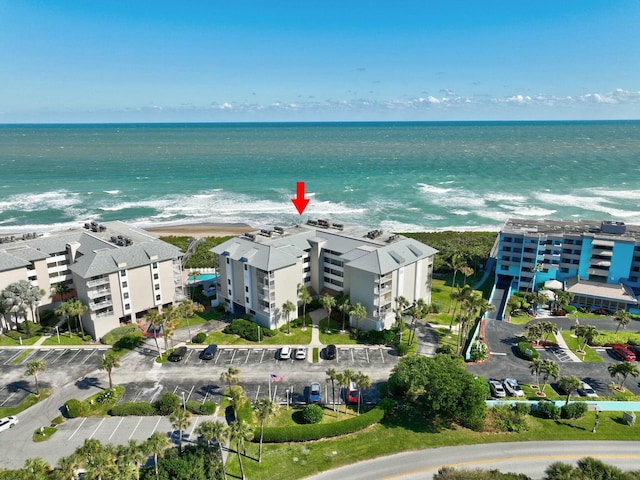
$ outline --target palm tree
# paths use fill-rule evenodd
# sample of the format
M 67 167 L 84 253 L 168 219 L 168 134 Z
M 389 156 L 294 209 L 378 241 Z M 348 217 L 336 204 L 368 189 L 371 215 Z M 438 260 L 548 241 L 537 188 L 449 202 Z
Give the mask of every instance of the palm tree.
M 25 303 L 30 307 L 32 321 L 35 323 L 39 316 L 38 314 L 37 307 L 42 297 L 47 293 L 42 289 L 36 286 L 31 285 L 27 288 L 25 298 Z
M 294 311 L 296 308 L 294 304 L 290 301 L 288 300 L 282 304 L 282 312 L 284 313 L 287 323 L 287 334 L 290 335 L 290 313 Z
M 454 273 L 451 286 L 450 298 L 450 302 L 448 310 L 448 313 L 450 313 L 453 300 L 454 296 L 454 289 L 456 285 L 456 278 L 457 274 L 462 268 L 466 266 L 466 263 L 460 254 L 454 254 L 451 258 L 451 262 L 448 262 L 449 267 L 453 270 Z
M 630 323 L 631 319 L 631 316 L 629 312 L 625 310 L 620 310 L 615 313 L 614 317 L 618 325 L 617 324 L 616 333 L 617 333 L 620 327 L 626 328 L 626 326 Z
M 362 372 L 360 370 L 356 375 L 354 380 L 358 389 L 358 401 L 357 412 L 359 416 L 361 401 L 362 391 L 367 388 L 371 386 L 371 378 Z
M 110 479 L 115 468 L 115 461 L 116 453 L 112 446 L 104 446 L 99 440 L 93 439 L 85 439 L 83 445 L 76 449 L 76 452 L 83 462 L 86 467 L 87 473 L 90 478 L 101 480 L 105 475 Z
M 108 375 L 109 383 L 109 388 L 111 389 L 113 388 L 112 377 L 112 369 L 120 367 L 119 361 L 119 357 L 115 354 L 113 352 L 109 351 L 102 357 L 99 363 L 99 369 L 107 371 Z
M 180 312 L 172 305 L 168 305 L 170 306 L 165 307 L 160 315 L 162 319 L 162 330 L 164 343 L 165 347 L 165 351 L 168 350 L 168 340 L 173 338 L 173 335 L 178 323 L 177 318 Z
M 2 292 L 1 297 L 5 312 L 14 314 L 16 326 L 18 324 L 21 316 L 24 321 L 25 334 L 30 335 L 30 326 L 26 316 L 27 306 L 25 299 L 30 284 L 27 280 L 22 280 L 8 285 Z
M 569 400 L 572 392 L 576 390 L 582 386 L 582 381 L 578 377 L 574 376 L 566 376 L 559 379 L 558 384 L 559 388 L 567 394 L 565 405 L 569 404 Z
M 464 276 L 464 283 L 466 286 L 468 278 L 474 274 L 474 270 L 471 266 L 466 265 L 460 269 L 460 271 Z
M 338 378 L 338 373 L 335 368 L 328 368 L 325 373 L 327 377 L 326 381 L 329 382 L 330 381 L 332 385 L 332 391 L 333 407 L 334 411 L 336 410 L 335 395 L 335 382 Z
M 543 326 L 541 322 L 536 322 L 538 323 L 534 323 L 528 324 L 525 328 L 525 335 L 526 339 L 533 343 L 539 343 L 541 339 L 544 335 Z
M 77 478 L 76 471 L 80 465 L 80 460 L 76 454 L 72 454 L 66 457 L 61 457 L 58 461 L 56 470 L 54 472 L 53 476 L 55 480 L 76 480 Z
M 537 273 L 543 271 L 544 267 L 541 263 L 536 263 L 536 265 L 532 267 L 531 268 L 530 270 L 533 274 L 532 280 L 530 286 L 530 291 L 533 292 L 535 288 L 536 278 Z
M 534 358 L 529 365 L 529 369 L 531 374 L 535 376 L 536 380 L 536 385 L 538 385 L 538 390 L 539 388 L 539 377 L 542 370 L 543 361 L 539 358 Z
M 153 455 L 154 459 L 155 474 L 156 480 L 159 480 L 158 460 L 159 458 L 164 458 L 164 454 L 166 450 L 170 445 L 168 437 L 160 432 L 154 432 L 147 440 L 143 442 L 142 450 L 150 455 Z
M 157 331 L 163 326 L 163 321 L 161 316 L 156 309 L 152 309 L 147 312 L 147 321 L 150 327 L 153 331 L 153 337 L 155 341 L 156 347 L 157 347 L 158 357 L 162 356 L 157 338 Z
M 553 377 L 555 379 L 559 378 L 560 369 L 559 365 L 555 361 L 551 360 L 543 360 L 542 363 L 543 385 L 541 390 L 543 393 L 549 379 L 549 378 Z
M 331 318 L 331 314 L 332 308 L 336 306 L 336 299 L 329 294 L 320 297 L 319 301 L 322 306 L 327 312 L 327 329 L 329 329 Z
M 69 286 L 65 283 L 64 282 L 60 282 L 53 285 L 52 284 L 51 293 L 52 297 L 58 296 L 61 302 L 65 300 L 64 296 L 71 292 L 71 290 Z
M 403 314 L 409 304 L 408 300 L 404 296 L 400 296 L 395 299 L 397 306 L 395 310 L 396 318 L 396 325 L 398 329 L 399 343 L 402 343 L 402 333 L 404 325 Z
M 179 430 L 179 449 L 180 455 L 182 452 L 182 447 L 183 431 L 189 427 L 191 423 L 190 416 L 191 418 L 191 413 L 184 408 L 177 408 L 170 416 L 170 420 L 172 424 L 173 428 Z
M 239 375 L 240 371 L 237 367 L 229 366 L 226 372 L 222 372 L 220 376 L 220 380 L 227 383 L 230 391 L 233 383 L 239 383 Z
M 310 304 L 313 300 L 307 289 L 304 284 L 298 284 L 297 288 L 298 290 L 298 300 L 302 306 L 303 312 L 303 328 L 306 328 L 306 305 Z
M 538 323 L 541 327 L 542 333 L 544 335 L 544 339 L 546 342 L 551 334 L 552 334 L 556 335 L 558 332 L 558 328 L 556 324 L 552 322 L 548 321 Z
M 366 307 L 358 302 L 353 305 L 349 312 L 349 315 L 356 319 L 356 331 L 359 331 L 359 321 L 365 319 L 367 316 L 367 312 Z
M 254 407 L 254 412 L 256 417 L 260 423 L 260 431 L 259 454 L 258 462 L 260 463 L 262 455 L 263 435 L 264 422 L 277 413 L 279 407 L 276 403 L 269 399 L 265 398 L 256 401 Z
M 251 426 L 242 420 L 234 420 L 229 427 L 229 436 L 232 442 L 236 444 L 236 451 L 241 473 L 241 479 L 245 480 L 245 474 L 242 461 L 241 449 L 243 453 L 245 449 L 245 441 L 251 440 L 253 437 L 253 432 Z
M 633 376 L 635 378 L 639 376 L 640 372 L 635 364 L 628 361 L 622 361 L 624 362 L 609 365 L 608 370 L 612 378 L 617 377 L 620 390 L 624 390 L 623 385 L 629 375 Z
M 39 390 L 38 373 L 46 370 L 46 365 L 43 359 L 35 359 L 27 362 L 27 369 L 24 375 L 32 375 L 34 378 L 36 389 L 35 395 L 39 397 Z
M 196 304 L 188 299 L 184 299 L 180 304 L 178 308 L 179 312 L 186 320 L 189 338 L 190 340 L 192 337 L 190 327 L 189 319 L 193 317 L 197 313 L 204 312 L 204 306 L 200 304 Z
M 234 414 L 234 418 L 237 418 L 237 411 L 240 406 L 244 402 L 245 398 L 244 392 L 242 388 L 238 386 L 233 386 L 235 387 L 230 387 L 229 394 L 230 402 L 233 409 Z
M 343 373 L 336 373 L 335 377 L 339 387 L 339 392 L 342 392 L 343 387 L 345 387 L 348 385 L 348 381 Z M 339 418 L 340 412 L 339 405 L 337 409 L 338 416 Z M 340 400 L 340 395 L 339 397 L 339 402 Z M 335 404 L 335 399 L 334 401 L 334 406 Z M 346 399 L 345 401 L 345 406 L 346 404 Z
M 211 444 L 215 439 L 218 444 L 219 457 L 224 477 L 226 480 L 226 474 L 223 461 L 222 450 L 222 444 L 228 436 L 228 427 L 221 422 L 213 421 L 203 421 L 198 427 L 196 431 L 207 443 L 207 447 L 211 449 Z
M 65 317 L 66 319 L 69 336 L 70 337 L 72 336 L 72 332 L 70 322 L 70 315 L 68 310 L 68 306 L 66 302 L 62 302 L 59 307 L 55 308 L 54 311 L 55 315 Z M 63 284 L 59 284 L 57 285 L 61 285 Z
M 346 316 L 351 308 L 350 301 L 349 297 L 341 290 L 336 296 L 336 302 L 338 310 L 342 313 L 342 326 L 341 331 L 344 332 L 345 330 L 345 326 Z
M 589 343 L 593 341 L 598 334 L 597 328 L 593 325 L 578 325 L 575 329 L 575 333 L 578 338 L 583 338 L 583 343 L 581 348 L 579 344 L 579 350 L 583 351 Z
M 68 303 L 67 310 L 68 314 L 72 316 L 76 317 L 76 328 L 79 325 L 81 332 L 84 337 L 84 332 L 83 323 L 81 318 L 83 314 L 88 310 L 88 306 L 84 304 L 81 300 L 77 299 L 71 299 L 64 303 Z
M 49 476 L 51 469 L 50 465 L 47 461 L 40 457 L 34 458 L 28 458 L 25 462 L 23 467 L 20 471 L 21 477 L 30 480 L 46 480 Z
M 121 445 L 119 454 L 118 455 L 118 464 L 120 468 L 120 462 L 123 461 L 127 464 L 132 466 L 135 470 L 135 476 L 136 480 L 139 480 L 140 476 L 140 470 L 142 463 L 146 461 L 147 457 L 143 450 L 142 445 L 136 439 L 130 439 L 126 445 Z

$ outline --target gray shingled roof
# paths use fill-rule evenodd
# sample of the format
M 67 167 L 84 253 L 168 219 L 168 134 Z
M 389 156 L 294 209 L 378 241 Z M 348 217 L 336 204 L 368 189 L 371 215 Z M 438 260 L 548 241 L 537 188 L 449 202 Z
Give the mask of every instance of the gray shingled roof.
M 226 256 L 240 262 L 244 258 L 247 264 L 266 271 L 273 271 L 293 265 L 297 262 L 297 258 L 302 255 L 303 252 L 297 248 L 290 246 L 288 248 L 284 246 L 276 247 L 259 243 L 240 237 L 226 241 L 211 250 L 217 254 Z
M 404 266 L 411 264 L 420 259 L 426 258 L 437 253 L 438 251 L 413 239 L 403 238 L 393 243 L 374 250 L 351 261 L 345 262 L 345 266 L 378 274 L 385 274 Z
M 30 262 L 20 258 L 20 257 L 10 254 L 0 250 L 0 271 L 6 271 L 13 270 L 24 267 L 29 266 Z

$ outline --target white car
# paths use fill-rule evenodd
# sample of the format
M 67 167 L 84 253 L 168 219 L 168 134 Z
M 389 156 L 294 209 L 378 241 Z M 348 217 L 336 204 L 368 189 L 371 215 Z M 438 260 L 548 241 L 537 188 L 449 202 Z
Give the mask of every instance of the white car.
M 523 397 L 525 396 L 523 391 L 516 380 L 512 378 L 506 378 L 503 382 L 504 389 L 509 396 L 518 397 Z
M 582 386 L 578 389 L 578 393 L 582 396 L 591 397 L 596 397 L 598 396 L 594 389 L 587 383 L 583 382 Z
M 291 358 L 292 348 L 289 346 L 284 346 L 280 348 L 279 359 L 282 360 L 288 360 Z
M 18 422 L 18 418 L 14 416 L 10 416 L 0 419 L 0 431 L 3 431 L 14 427 Z
M 307 349 L 303 347 L 298 347 L 295 352 L 295 359 L 298 360 L 305 360 L 306 358 Z
M 504 389 L 502 384 L 497 380 L 489 380 L 489 384 L 491 392 L 492 395 L 497 398 L 504 398 L 506 397 L 506 393 Z

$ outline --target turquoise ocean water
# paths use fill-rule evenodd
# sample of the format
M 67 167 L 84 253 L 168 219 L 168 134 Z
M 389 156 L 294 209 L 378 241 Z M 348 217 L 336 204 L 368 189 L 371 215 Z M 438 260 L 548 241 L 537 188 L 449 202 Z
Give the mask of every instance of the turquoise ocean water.
M 90 220 L 122 220 L 142 226 L 194 223 L 247 223 L 257 227 L 301 221 L 290 200 L 295 194 L 296 182 L 304 181 L 311 201 L 302 219 L 321 217 L 395 231 L 414 231 L 447 229 L 496 230 L 507 217 L 587 219 L 611 219 L 640 224 L 640 121 L 613 122 L 530 122 L 258 124 L 44 125 L 0 125 L 0 232 L 41 231 L 81 224 Z

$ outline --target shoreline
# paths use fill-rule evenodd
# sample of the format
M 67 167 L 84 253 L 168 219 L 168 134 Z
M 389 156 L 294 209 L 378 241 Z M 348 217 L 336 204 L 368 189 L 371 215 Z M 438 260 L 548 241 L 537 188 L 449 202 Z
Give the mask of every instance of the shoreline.
M 153 234 L 161 237 L 180 236 L 187 236 L 195 238 L 237 236 L 257 229 L 247 224 L 195 223 L 197 224 L 170 225 L 165 226 L 145 227 L 141 227 L 141 229 Z

